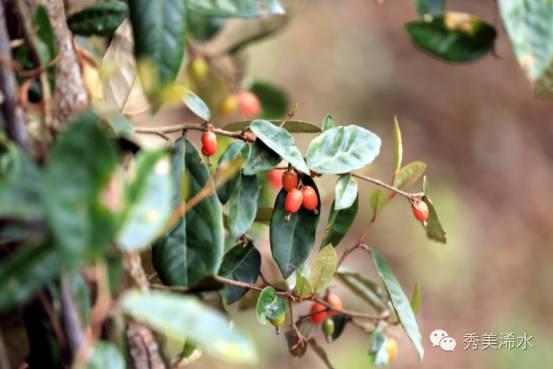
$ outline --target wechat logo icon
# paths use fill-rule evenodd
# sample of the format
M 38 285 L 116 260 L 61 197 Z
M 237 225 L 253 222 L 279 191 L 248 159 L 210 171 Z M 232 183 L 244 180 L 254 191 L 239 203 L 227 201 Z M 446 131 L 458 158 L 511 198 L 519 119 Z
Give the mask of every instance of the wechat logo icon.
M 442 350 L 447 351 L 454 351 L 456 344 L 456 340 L 448 335 L 446 331 L 441 329 L 437 329 L 431 333 L 429 338 L 433 346 L 439 346 Z

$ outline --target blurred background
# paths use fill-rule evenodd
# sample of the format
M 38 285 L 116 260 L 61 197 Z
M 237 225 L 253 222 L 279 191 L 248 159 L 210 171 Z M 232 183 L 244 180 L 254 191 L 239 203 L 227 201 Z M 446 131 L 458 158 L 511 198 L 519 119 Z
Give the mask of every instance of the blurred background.
M 248 48 L 249 75 L 271 81 L 286 88 L 298 106 L 297 118 L 319 123 L 328 112 L 341 124 L 355 123 L 367 127 L 382 137 L 383 145 L 380 157 L 370 171 L 371 176 L 387 179 L 391 176 L 393 116 L 397 115 L 403 131 L 404 161 L 422 160 L 427 163 L 431 195 L 448 233 L 448 243 L 444 245 L 428 241 L 420 225 L 413 219 L 407 202 L 398 197 L 382 215 L 368 237 L 367 243 L 381 252 L 391 263 L 407 295 L 411 293 L 417 280 L 421 282 L 423 302 L 418 320 L 422 331 L 426 353 L 422 368 L 497 368 L 508 369 L 553 367 L 553 296 L 550 292 L 553 279 L 553 217 L 551 213 L 553 180 L 553 127 L 549 121 L 551 102 L 533 98 L 532 89 L 516 62 L 499 19 L 496 0 L 448 0 L 447 9 L 472 13 L 493 24 L 499 32 L 494 55 L 467 65 L 450 65 L 434 59 L 412 46 L 403 24 L 418 17 L 410 1 L 385 0 L 381 4 L 368 0 L 294 0 L 286 3 L 291 15 L 290 24 L 273 38 Z M 233 312 L 233 319 L 255 337 L 261 358 L 259 368 L 324 368 L 312 351 L 301 359 L 289 357 L 284 336 L 274 336 L 270 327 L 259 327 L 249 312 Z M 368 337 L 351 326 L 339 341 L 325 346 L 336 368 L 370 368 Z M 505 333 L 533 336 L 531 349 L 464 350 L 464 334 Z M 368 202 L 373 186 L 362 184 L 359 216 L 348 237 L 337 250 L 342 252 L 362 230 L 370 215 Z M 403 332 L 399 329 L 391 332 L 399 341 L 399 354 L 391 368 L 414 368 L 418 363 L 416 352 Z M 437 328 L 446 330 L 457 342 L 456 352 L 445 352 L 431 345 L 427 337 Z M 346 264 L 374 276 L 368 255 L 361 252 L 347 259 Z M 364 309 L 364 305 L 337 282 L 332 286 L 350 308 Z M 192 368 L 223 368 L 229 365 L 203 357 Z M 330 202 L 334 184 L 323 181 L 317 183 Z M 296 137 L 301 149 L 305 149 L 311 137 L 303 135 Z M 259 247 L 268 252 L 268 231 Z M 322 213 L 320 231 L 326 223 L 327 213 Z

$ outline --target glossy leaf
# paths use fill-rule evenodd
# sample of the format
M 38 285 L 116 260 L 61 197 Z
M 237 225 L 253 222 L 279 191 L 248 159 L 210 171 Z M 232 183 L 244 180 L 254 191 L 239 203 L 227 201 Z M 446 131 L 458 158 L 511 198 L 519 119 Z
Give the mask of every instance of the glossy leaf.
M 184 343 L 187 339 L 195 342 L 204 351 L 223 360 L 235 363 L 252 363 L 256 362 L 257 357 L 253 343 L 246 337 L 230 327 L 229 323 L 223 315 L 198 301 L 195 297 L 174 294 L 163 292 L 156 292 L 144 293 L 136 291 L 124 293 L 120 301 L 120 305 L 124 312 L 170 338 Z
M 350 175 L 342 175 L 337 181 L 335 189 L 335 196 L 334 207 L 337 211 L 349 208 L 353 205 L 358 195 L 358 187 L 357 183 L 354 178 Z
M 401 168 L 403 157 L 403 151 L 402 136 L 401 131 L 397 117 L 394 117 L 393 141 L 394 145 L 394 154 L 393 158 L 394 164 L 394 180 Z
M 212 16 L 225 17 L 236 17 L 249 18 L 277 14 L 284 14 L 284 10 L 279 1 L 277 0 L 241 0 L 223 1 L 201 0 L 188 0 L 187 4 L 190 10 L 199 13 Z
M 373 364 L 378 367 L 388 365 L 390 360 L 388 353 L 388 339 L 380 329 L 375 329 L 371 336 L 371 345 L 369 351 L 369 356 L 371 359 Z
M 286 129 L 289 133 L 321 133 L 321 128 L 317 125 L 309 122 L 303 121 L 293 120 L 289 120 L 281 127 Z M 250 126 L 250 121 L 240 121 L 231 123 L 225 126 L 224 129 L 230 131 L 241 131 L 246 128 Z M 278 120 L 270 120 L 269 122 L 274 125 L 279 126 L 281 125 L 282 121 Z
M 99 341 L 92 345 L 90 359 L 86 365 L 86 369 L 125 369 L 126 367 L 125 359 L 116 346 L 108 342 Z
M 286 304 L 285 300 L 277 295 L 276 290 L 272 287 L 266 287 L 260 294 L 257 302 L 256 309 L 256 316 L 259 322 L 264 325 L 268 323 L 269 319 L 277 319 L 286 313 Z
M 102 252 L 112 240 L 116 229 L 121 208 L 117 206 L 116 201 L 106 201 L 101 194 L 108 188 L 110 180 L 115 173 L 118 160 L 118 156 L 112 143 L 98 127 L 96 116 L 91 112 L 85 112 L 60 136 L 50 153 L 44 176 L 43 190 L 48 220 L 53 231 L 56 244 L 62 250 L 68 262 L 77 262 L 87 249 L 98 252 Z
M 280 156 L 268 147 L 264 143 L 257 139 L 253 144 L 250 144 L 249 155 L 243 166 L 243 175 L 253 175 L 261 172 L 270 170 L 274 168 L 279 164 L 281 160 Z
M 245 245 L 236 245 L 225 254 L 221 267 L 219 271 L 219 275 L 237 281 L 248 283 L 255 283 L 259 275 L 261 264 L 261 256 L 259 252 L 250 241 Z M 245 295 L 248 289 L 239 287 L 226 285 L 221 292 L 227 304 L 231 304 L 235 302 Z
M 333 118 L 332 118 L 330 114 L 326 115 L 328 116 L 325 116 L 324 121 L 323 119 L 322 130 L 323 132 L 329 129 L 334 128 L 337 126 L 337 125 Z
M 130 17 L 134 38 L 134 51 L 137 62 L 142 65 L 139 71 L 142 85 L 150 101 L 159 104 L 159 93 L 161 89 L 175 80 L 185 53 L 186 21 L 186 3 L 181 0 L 152 1 L 148 0 L 129 0 Z
M 100 36 L 111 36 L 121 24 L 128 15 L 128 7 L 126 3 L 122 1 L 103 1 L 89 6 L 73 14 L 67 18 L 67 22 L 70 29 L 74 34 L 89 36 L 95 35 Z
M 260 140 L 272 150 L 278 154 L 282 159 L 290 163 L 293 167 L 302 172 L 307 174 L 309 171 L 301 154 L 295 145 L 294 139 L 286 129 L 278 127 L 265 120 L 255 120 L 251 123 L 250 128 L 257 137 L 258 140 Z
M 167 150 L 160 149 L 153 151 L 139 153 L 136 164 L 136 172 L 132 181 L 128 186 L 125 193 L 126 201 L 130 206 L 117 238 L 117 243 L 122 250 L 127 252 L 141 250 L 149 246 L 160 233 L 171 215 L 172 209 L 172 199 L 173 187 Z
M 162 237 L 155 243 L 152 254 L 154 265 L 163 282 L 169 285 L 187 287 L 194 286 L 202 280 L 217 273 L 221 264 L 224 247 L 224 236 L 222 212 L 217 196 L 213 194 L 205 198 L 183 216 L 172 230 Z M 210 180 L 207 168 L 193 145 L 185 139 L 181 139 L 176 142 L 172 163 L 174 180 L 178 189 L 185 185 L 188 189 L 185 200 L 186 201 L 194 196 L 206 186 Z
M 58 250 L 48 246 L 39 246 L 37 247 L 27 246 L 21 248 L 11 256 L 4 258 L 0 264 L 0 311 L 4 311 L 28 300 L 41 288 L 54 279 L 59 276 L 62 271 L 62 257 Z
M 250 228 L 254 221 L 256 215 L 259 196 L 260 196 L 260 186 L 256 175 L 246 176 L 248 175 L 241 175 L 240 183 L 234 193 L 230 198 L 227 205 L 228 213 L 228 223 L 231 234 L 236 238 L 246 233 Z
M 442 243 L 447 243 L 447 237 L 446 232 L 441 223 L 439 219 L 435 208 L 432 202 L 428 196 L 424 196 L 423 200 L 427 205 L 429 209 L 429 216 L 426 222 L 426 227 L 425 225 L 427 236 L 428 238 Z
M 334 331 L 331 336 L 331 341 L 335 341 L 336 340 L 341 336 L 345 329 L 348 321 L 348 316 L 347 316 L 343 314 L 336 314 L 331 317 L 334 323 L 335 328 Z
M 379 189 L 376 189 L 371 193 L 370 200 L 369 200 L 371 208 L 373 212 L 373 217 L 375 217 L 383 210 L 387 203 L 386 196 L 384 192 Z
M 537 80 L 544 75 L 549 67 L 553 64 L 553 44 L 550 42 L 553 37 L 553 28 L 550 26 L 553 19 L 553 2 L 544 0 L 500 0 L 498 3 L 501 17 L 513 46 L 514 52 L 519 63 L 526 72 L 529 79 L 533 81 Z
M 424 349 L 422 345 L 422 339 L 415 316 L 408 299 L 402 289 L 397 279 L 388 264 L 376 250 L 372 250 L 373 260 L 378 273 L 384 284 L 389 294 L 393 306 L 402 326 L 418 352 L 421 360 L 423 359 L 424 353 Z
M 436 16 L 421 20 L 410 22 L 406 24 L 406 30 L 415 44 L 421 49 L 442 60 L 455 63 L 464 63 L 474 61 L 484 56 L 492 51 L 497 32 L 493 26 L 469 14 L 454 12 L 448 12 L 441 16 Z
M 332 247 L 324 247 L 315 258 L 313 262 L 310 279 L 310 284 L 316 292 L 320 292 L 325 289 L 332 280 L 336 271 L 338 259 L 335 249 Z
M 0 154 L 0 217 L 28 219 L 36 219 L 42 217 L 44 213 L 44 207 L 41 190 L 42 174 L 37 166 L 27 155 L 14 144 L 7 144 L 6 151 Z
M 396 176 L 395 175 L 393 186 L 402 189 L 407 187 L 417 182 L 424 173 L 426 169 L 426 164 L 420 161 L 416 161 L 408 164 L 401 168 Z
M 282 119 L 288 113 L 289 105 L 289 101 L 287 93 L 282 89 L 270 83 L 264 81 L 256 80 L 247 88 L 259 99 L 261 106 L 261 117 L 264 119 Z
M 351 227 L 355 219 L 359 206 L 359 196 L 357 196 L 352 206 L 346 209 L 336 211 L 334 204 L 331 207 L 325 236 L 322 245 L 323 247 L 331 243 L 335 247 L 339 245 L 340 242 L 345 236 Z
M 320 208 L 320 202 L 317 213 L 307 210 L 302 207 L 298 212 L 290 215 L 288 220 L 285 218 L 290 214 L 284 209 L 285 200 L 287 193 L 281 189 L 276 199 L 270 227 L 270 238 L 272 255 L 282 274 L 285 279 L 289 277 L 297 268 L 305 262 L 309 255 L 315 240 L 317 227 L 319 222 Z M 310 177 L 306 176 L 302 178 L 304 185 L 308 185 L 316 188 L 315 184 Z
M 443 13 L 445 8 L 445 0 L 412 0 L 416 7 L 418 12 L 420 16 L 429 15 L 435 16 Z
M 343 283 L 347 287 L 356 295 L 363 300 L 368 303 L 377 311 L 381 311 L 386 308 L 386 304 L 382 296 L 384 292 L 379 285 L 358 273 L 345 270 L 341 268 L 336 275 L 339 281 Z
M 325 131 L 311 142 L 307 151 L 307 166 L 314 172 L 322 174 L 338 174 L 347 173 L 365 166 L 369 164 L 378 156 L 380 149 L 381 141 L 379 137 L 370 131 L 361 127 L 353 125 L 332 128 Z
M 244 141 L 235 141 L 229 145 L 218 161 L 217 168 L 218 171 L 222 170 L 224 167 L 240 157 L 245 154 L 246 159 L 249 153 L 249 149 Z M 236 173 L 233 177 L 220 186 L 217 190 L 217 194 L 221 203 L 225 204 L 232 195 L 236 190 L 240 184 L 240 173 Z
M 410 301 L 411 307 L 415 315 L 420 311 L 421 301 L 421 288 L 420 283 L 418 280 L 416 284 Z
M 189 110 L 204 121 L 208 122 L 211 118 L 211 113 L 208 106 L 206 104 L 201 98 L 194 93 L 192 91 L 188 90 L 185 95 L 183 99 L 184 104 L 186 105 Z

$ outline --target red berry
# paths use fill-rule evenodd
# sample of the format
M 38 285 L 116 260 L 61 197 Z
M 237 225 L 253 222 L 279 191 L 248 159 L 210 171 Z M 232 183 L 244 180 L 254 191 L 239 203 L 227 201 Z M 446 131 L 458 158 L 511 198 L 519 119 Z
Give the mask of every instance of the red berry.
M 295 189 L 291 189 L 293 190 L 289 191 L 286 197 L 285 202 L 285 209 L 290 213 L 296 213 L 300 208 L 302 204 L 303 199 L 303 195 L 301 190 Z
M 326 306 L 316 302 L 315 302 L 311 305 L 310 312 L 310 318 L 312 322 L 318 325 L 325 321 L 328 317 L 328 309 Z
M 314 188 L 310 186 L 305 186 L 302 188 L 303 198 L 303 207 L 309 210 L 316 210 L 318 205 L 318 196 Z
M 267 177 L 269 181 L 274 188 L 280 189 L 283 185 L 282 181 L 284 169 L 273 169 L 267 173 Z
M 292 170 L 286 170 L 282 175 L 282 188 L 287 192 L 298 187 L 298 176 L 296 172 Z
M 426 221 L 428 219 L 429 215 L 429 210 L 427 204 L 423 201 L 419 199 L 416 199 L 412 204 L 412 210 L 414 215 L 416 219 L 422 222 Z
M 247 118 L 252 118 L 259 114 L 261 107 L 259 100 L 254 94 L 248 91 L 241 91 L 238 96 L 238 103 L 239 109 L 242 115 Z
M 204 133 L 203 134 L 201 138 L 202 146 L 202 153 L 206 156 L 213 156 L 215 153 L 217 149 L 217 140 L 216 135 L 212 132 L 209 131 Z
M 340 297 L 337 295 L 331 293 L 330 295 L 329 293 L 327 300 L 330 305 L 334 308 L 338 310 L 342 310 L 343 308 L 343 304 Z M 329 316 L 333 316 L 339 313 L 335 310 L 332 310 L 329 312 Z

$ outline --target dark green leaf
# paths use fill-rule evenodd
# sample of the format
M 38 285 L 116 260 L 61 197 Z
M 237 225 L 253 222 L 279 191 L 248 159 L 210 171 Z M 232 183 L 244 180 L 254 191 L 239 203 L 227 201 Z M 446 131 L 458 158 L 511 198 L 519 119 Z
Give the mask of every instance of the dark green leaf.
M 403 157 L 403 153 L 402 136 L 401 131 L 397 117 L 395 115 L 394 120 L 393 138 L 394 146 L 394 180 L 401 168 Z
M 389 364 L 388 345 L 388 338 L 384 335 L 380 329 L 375 329 L 371 336 L 371 346 L 369 351 L 369 355 L 372 361 L 375 366 L 384 366 Z
M 104 199 L 103 192 L 109 190 L 109 183 L 117 171 L 118 156 L 112 143 L 98 127 L 96 116 L 89 111 L 84 113 L 75 121 L 70 124 L 68 129 L 61 135 L 51 151 L 45 171 L 43 190 L 48 220 L 53 231 L 56 244 L 62 250 L 68 262 L 76 262 L 88 250 L 101 253 L 113 239 L 121 209 L 111 202 Z
M 147 324 L 152 328 L 172 339 L 182 342 L 189 340 L 196 342 L 201 349 L 210 354 L 227 361 L 237 363 L 252 363 L 256 362 L 257 357 L 253 343 L 247 338 L 235 330 L 231 329 L 229 322 L 217 311 L 199 302 L 196 298 L 163 292 L 155 292 L 145 293 L 132 291 L 126 293 L 119 302 L 123 310 L 132 317 Z
M 255 219 L 260 192 L 260 188 L 257 177 L 256 175 L 246 176 L 248 175 L 241 175 L 241 181 L 236 191 L 230 198 L 227 205 L 228 211 L 228 221 L 230 232 L 234 237 L 238 237 L 244 234 L 249 230 Z
M 0 155 L 0 217 L 4 217 L 30 219 L 36 219 L 42 217 L 44 213 L 44 207 L 41 190 L 42 175 L 34 162 L 22 151 L 15 144 L 7 144 L 7 150 Z
M 455 63 L 462 63 L 474 61 L 484 56 L 492 50 L 496 36 L 495 28 L 489 24 L 469 14 L 453 12 L 448 12 L 441 16 L 437 16 L 427 19 L 410 22 L 406 24 L 406 30 L 415 44 L 421 49 L 442 60 Z
M 320 208 L 320 202 L 317 212 L 307 210 L 302 207 L 297 213 L 289 214 L 285 209 L 285 200 L 287 193 L 281 190 L 276 199 L 270 227 L 270 238 L 272 255 L 285 279 L 289 277 L 297 268 L 305 262 L 311 251 L 316 236 L 316 232 L 319 220 Z M 315 184 L 310 177 L 306 176 L 302 178 L 304 185 L 312 186 L 318 192 Z
M 382 296 L 384 292 L 381 287 L 374 282 L 368 279 L 362 275 L 356 272 L 352 272 L 340 269 L 336 275 L 339 281 L 341 282 L 360 298 L 368 303 L 377 311 L 383 311 L 386 307 L 386 303 Z
M 420 311 L 421 301 L 421 290 L 420 283 L 418 280 L 416 284 L 411 299 L 411 307 L 415 315 Z
M 535 81 L 542 77 L 553 63 L 553 46 L 551 42 L 553 38 L 553 28 L 550 26 L 553 19 L 553 3 L 549 1 L 539 0 L 500 0 L 498 3 L 501 17 L 513 46 L 514 52 L 519 63 L 526 72 L 529 79 Z
M 249 155 L 243 166 L 243 174 L 248 175 L 253 175 L 263 171 L 267 171 L 272 169 L 278 165 L 281 160 L 280 156 L 268 147 L 260 140 L 256 140 L 253 144 L 250 145 Z
M 416 7 L 418 12 L 420 16 L 429 15 L 435 16 L 443 13 L 445 8 L 445 0 L 412 0 Z
M 263 16 L 274 14 L 284 14 L 284 10 L 278 0 L 232 0 L 228 1 L 198 0 L 188 0 L 187 4 L 190 10 L 199 13 L 212 16 L 229 17 L 240 17 L 247 18 Z
M 334 202 L 331 207 L 325 236 L 322 245 L 323 247 L 329 244 L 331 244 L 336 247 L 348 232 L 354 222 L 356 214 L 357 214 L 359 205 L 359 197 L 358 195 L 352 206 L 349 208 L 337 211 L 335 209 Z
M 447 237 L 446 232 L 443 227 L 438 217 L 436 210 L 428 196 L 424 196 L 423 200 L 427 205 L 429 209 L 429 216 L 426 222 L 426 227 L 425 225 L 427 236 L 428 238 L 442 243 L 447 243 Z
M 338 174 L 347 173 L 365 166 L 371 163 L 379 154 L 381 142 L 380 138 L 369 130 L 353 125 L 348 126 L 340 126 L 326 130 L 319 136 L 314 139 L 310 144 L 307 151 L 307 166 L 314 172 L 322 174 Z
M 193 12 L 187 12 L 187 19 L 189 34 L 191 34 L 194 39 L 198 41 L 206 41 L 217 35 L 225 23 L 223 18 L 217 17 L 207 16 Z
M 254 221 L 268 225 L 270 224 L 271 219 L 273 211 L 273 208 L 265 207 L 263 208 L 258 208 L 257 211 L 256 216 Z
M 324 247 L 314 259 L 310 277 L 310 284 L 315 291 L 316 292 L 320 292 L 325 289 L 332 280 L 336 271 L 337 263 L 338 259 L 334 247 Z
M 338 314 L 331 317 L 331 318 L 334 322 L 335 329 L 331 336 L 331 340 L 334 341 L 340 337 L 344 331 L 348 321 L 348 317 L 346 315 L 342 314 Z
M 57 53 L 56 40 L 48 14 L 47 10 L 40 4 L 36 9 L 33 18 L 33 24 L 36 29 L 36 34 L 35 43 L 40 61 L 43 66 L 45 66 L 55 58 Z
M 92 5 L 68 17 L 67 22 L 70 29 L 74 34 L 89 36 L 95 35 L 100 36 L 111 36 L 127 16 L 129 12 L 127 4 L 122 1 L 103 1 Z
M 335 189 L 335 196 L 334 207 L 337 211 L 349 208 L 353 205 L 358 195 L 358 188 L 357 183 L 351 175 L 342 175 L 337 181 Z
M 134 51 L 136 59 L 139 63 L 139 72 L 143 88 L 151 102 L 156 106 L 160 103 L 159 93 L 162 89 L 175 80 L 185 53 L 186 21 L 186 2 L 179 0 L 152 1 L 148 0 L 129 0 L 130 16 L 134 38 Z
M 408 164 L 401 168 L 396 176 L 395 175 L 393 186 L 402 189 L 407 187 L 417 182 L 424 173 L 426 169 L 426 164 L 420 161 L 416 161 Z
M 116 346 L 108 342 L 100 341 L 96 342 L 92 348 L 90 358 L 86 366 L 86 369 L 125 369 L 126 365 L 125 360 L 123 356 L 119 351 Z
M 288 132 L 293 133 L 320 133 L 321 129 L 319 126 L 309 122 L 294 120 L 288 120 L 283 126 Z M 230 131 L 241 131 L 246 128 L 250 126 L 250 121 L 240 121 L 231 123 L 225 126 L 224 129 Z M 279 120 L 269 120 L 273 125 L 280 126 L 282 122 Z
M 197 116 L 203 120 L 207 122 L 211 119 L 211 114 L 209 108 L 203 100 L 194 93 L 192 91 L 188 90 L 185 95 L 183 99 L 184 104 Z
M 62 271 L 62 259 L 59 252 L 53 248 L 48 246 L 42 246 L 36 247 L 28 246 L 24 246 L 14 254 L 4 259 L 0 265 L 0 311 L 4 311 L 16 305 L 24 302 L 34 295 L 37 291 L 58 276 Z
M 422 345 L 422 339 L 415 316 L 408 299 L 402 289 L 397 279 L 388 264 L 376 250 L 372 250 L 373 260 L 379 275 L 387 289 L 393 306 L 402 326 L 418 352 L 421 360 L 423 359 L 424 353 L 424 349 Z
M 336 123 L 333 119 L 329 113 L 323 120 L 322 129 L 323 132 L 329 129 L 334 128 L 338 125 Z
M 289 104 L 288 97 L 285 91 L 278 87 L 265 81 L 256 80 L 247 88 L 259 99 L 261 106 L 261 118 L 266 119 L 276 119 L 283 118 L 288 112 Z
M 257 302 L 256 309 L 256 316 L 259 322 L 264 325 L 268 323 L 268 319 L 277 319 L 286 313 L 286 303 L 283 298 L 279 297 L 273 287 L 266 287 L 260 294 Z
M 126 202 L 129 206 L 124 222 L 118 233 L 117 242 L 122 251 L 137 251 L 150 246 L 150 245 L 163 229 L 172 212 L 172 200 L 171 196 L 173 192 L 169 161 L 166 148 L 153 151 L 139 153 L 136 164 L 136 172 L 132 181 L 127 187 L 125 193 Z
M 235 141 L 229 145 L 225 151 L 221 156 L 217 165 L 217 170 L 220 171 L 227 165 L 238 159 L 242 155 L 247 158 L 249 153 L 249 147 L 247 147 L 245 142 L 241 141 Z M 233 177 L 220 186 L 217 190 L 217 194 L 221 203 L 225 204 L 236 190 L 240 183 L 240 173 L 236 173 Z
M 217 273 L 222 259 L 224 247 L 224 235 L 222 213 L 219 202 L 216 195 L 210 195 L 204 199 L 182 217 L 174 228 L 155 243 L 152 254 L 154 266 L 164 283 L 173 286 L 191 287 L 208 277 Z M 183 181 L 187 181 L 188 188 L 186 201 L 201 191 L 210 180 L 207 168 L 193 145 L 185 139 L 179 139 L 175 145 L 175 152 L 173 156 L 173 173 L 177 189 L 182 187 Z
M 294 139 L 293 138 L 286 129 L 278 127 L 265 120 L 255 120 L 251 123 L 250 128 L 254 134 L 256 134 L 258 140 L 260 140 L 271 149 L 279 155 L 284 160 L 288 162 L 296 169 L 307 174 L 309 171 L 301 154 L 295 145 Z
M 259 275 L 261 264 L 261 256 L 259 252 L 250 241 L 245 245 L 239 245 L 235 246 L 225 254 L 219 273 L 222 276 L 234 280 L 247 283 L 255 283 Z M 249 289 L 226 285 L 221 292 L 227 304 L 232 304 L 241 298 Z

